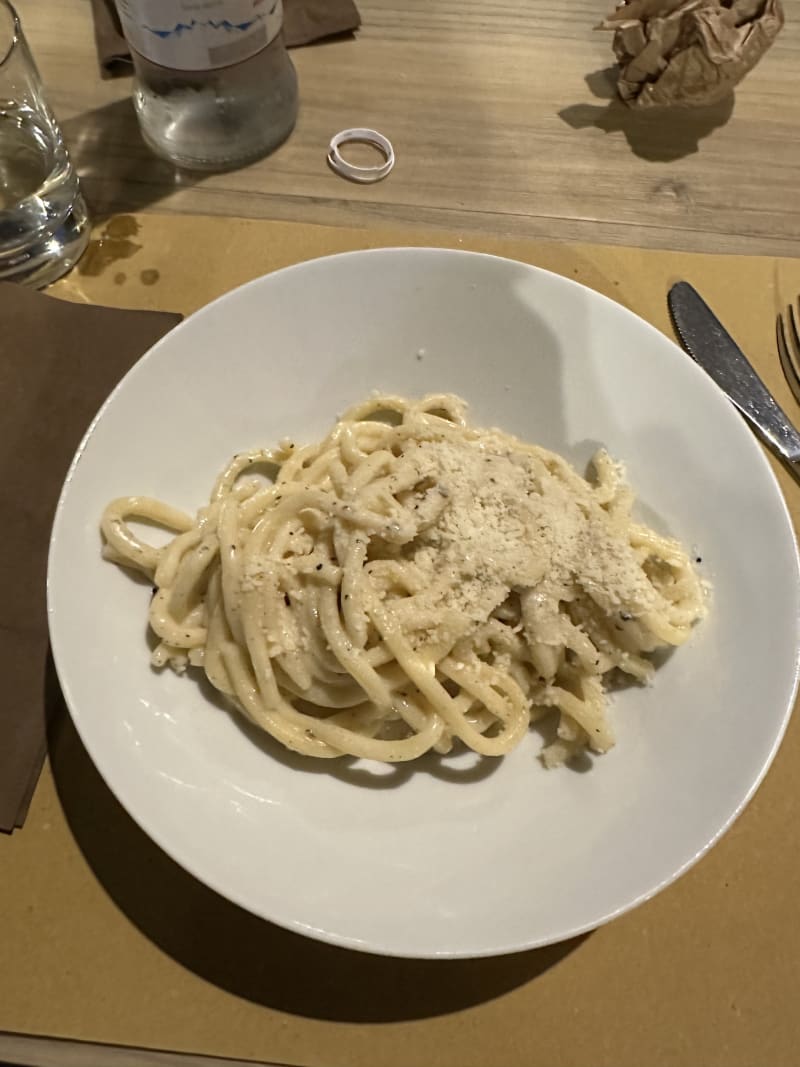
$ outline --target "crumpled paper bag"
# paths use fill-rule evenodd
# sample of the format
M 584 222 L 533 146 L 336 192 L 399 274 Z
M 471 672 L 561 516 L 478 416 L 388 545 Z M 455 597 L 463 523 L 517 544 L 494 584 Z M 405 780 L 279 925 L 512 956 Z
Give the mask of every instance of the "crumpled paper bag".
M 725 97 L 754 66 L 770 46 L 785 21 L 780 0 L 629 0 L 620 5 L 596 28 L 614 31 L 613 47 L 620 67 L 618 87 L 619 96 L 631 107 L 652 107 L 709 105 Z

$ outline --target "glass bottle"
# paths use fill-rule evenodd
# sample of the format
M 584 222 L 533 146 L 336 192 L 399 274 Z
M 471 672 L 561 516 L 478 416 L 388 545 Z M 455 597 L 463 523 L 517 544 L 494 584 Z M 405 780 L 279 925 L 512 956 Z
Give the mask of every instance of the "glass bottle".
M 136 78 L 134 104 L 144 140 L 155 153 L 183 168 L 208 171 L 232 169 L 267 155 L 291 133 L 298 112 L 296 72 L 282 40 L 282 0 L 116 0 L 123 31 L 131 48 Z

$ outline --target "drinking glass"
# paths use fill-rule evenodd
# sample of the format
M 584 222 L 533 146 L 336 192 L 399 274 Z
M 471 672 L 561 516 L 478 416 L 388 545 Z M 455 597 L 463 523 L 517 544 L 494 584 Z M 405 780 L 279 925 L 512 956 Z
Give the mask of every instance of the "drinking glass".
M 18 15 L 8 0 L 0 0 L 0 280 L 21 282 L 39 287 L 46 285 L 67 272 L 77 261 L 88 243 L 90 218 L 58 126 L 44 96 L 39 75 L 23 34 Z

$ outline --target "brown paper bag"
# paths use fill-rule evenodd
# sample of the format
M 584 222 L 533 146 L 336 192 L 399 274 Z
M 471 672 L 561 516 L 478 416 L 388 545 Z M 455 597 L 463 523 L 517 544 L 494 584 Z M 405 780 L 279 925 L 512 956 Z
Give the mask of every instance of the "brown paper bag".
M 636 107 L 694 106 L 711 104 L 725 97 L 757 63 L 772 43 L 784 22 L 780 0 L 632 0 L 622 4 L 597 27 L 614 32 L 613 48 L 619 64 L 618 92 L 624 102 Z

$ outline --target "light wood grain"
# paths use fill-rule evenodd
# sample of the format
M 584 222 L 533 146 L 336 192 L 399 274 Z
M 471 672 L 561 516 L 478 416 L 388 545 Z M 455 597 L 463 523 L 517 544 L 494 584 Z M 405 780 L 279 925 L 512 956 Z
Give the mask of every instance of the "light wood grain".
M 365 226 L 376 223 L 441 227 L 450 230 L 700 251 L 800 255 L 800 0 L 784 0 L 787 23 L 770 52 L 737 90 L 734 109 L 723 105 L 708 113 L 683 112 L 667 119 L 635 114 L 608 99 L 612 82 L 600 72 L 611 62 L 610 36 L 592 30 L 611 2 L 549 4 L 541 0 L 359 0 L 364 25 L 356 38 L 293 51 L 301 83 L 301 114 L 294 136 L 270 158 L 232 174 L 177 181 L 171 169 L 153 158 L 140 141 L 130 102 L 130 79 L 99 80 L 88 0 L 19 0 L 18 6 L 55 110 L 64 128 L 96 215 L 141 209 Z M 373 187 L 354 186 L 331 173 L 324 160 L 331 134 L 351 125 L 374 126 L 393 140 L 398 164 L 388 179 Z

